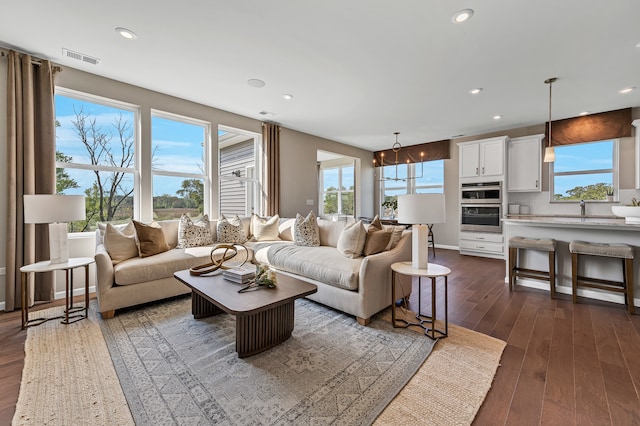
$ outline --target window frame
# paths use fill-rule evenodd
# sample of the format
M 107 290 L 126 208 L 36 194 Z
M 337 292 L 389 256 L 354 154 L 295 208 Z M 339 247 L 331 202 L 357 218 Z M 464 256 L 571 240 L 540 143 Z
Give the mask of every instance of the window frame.
M 386 218 L 389 216 L 384 216 L 385 208 L 381 205 L 385 200 L 385 190 L 396 191 L 406 190 L 402 194 L 397 195 L 416 194 L 421 189 L 441 189 L 440 193 L 444 194 L 445 190 L 444 168 L 445 162 L 444 164 L 445 159 L 439 159 L 407 164 L 407 177 L 405 186 L 395 184 L 402 181 L 389 180 L 385 178 L 384 167 L 395 167 L 395 164 L 376 167 L 376 169 L 380 169 L 379 188 L 379 193 L 377 209 L 378 215 L 382 218 Z M 418 165 L 421 165 L 421 167 L 428 168 L 429 164 L 438 161 L 442 162 L 442 184 L 434 185 L 418 185 L 418 179 L 416 179 L 418 172 Z M 387 188 L 387 182 L 394 182 L 394 188 Z
M 337 164 L 327 165 L 325 168 L 320 162 L 319 173 L 319 188 L 321 188 L 318 208 L 319 216 L 333 215 L 337 217 L 354 218 L 356 210 L 356 166 L 355 161 L 351 161 L 343 164 Z M 324 186 L 324 171 L 333 169 L 338 169 L 338 189 L 335 191 L 325 191 Z M 329 193 L 337 195 L 337 213 L 324 213 L 324 207 L 325 195 Z M 353 193 L 353 214 L 344 214 L 342 206 L 342 194 Z M 343 169 L 349 167 L 353 169 L 353 189 L 342 189 L 343 185 Z
M 555 190 L 555 176 L 572 176 L 587 175 L 601 173 L 612 173 L 612 187 L 614 191 L 613 203 L 619 201 L 619 150 L 620 138 L 615 138 L 598 141 L 584 142 L 576 144 L 566 145 L 555 145 L 554 150 L 562 149 L 565 146 L 587 145 L 592 144 L 609 142 L 613 142 L 612 155 L 612 169 L 603 169 L 579 170 L 568 172 L 555 172 L 555 162 L 549 162 L 549 203 L 579 203 L 581 200 L 557 200 L 554 198 Z M 583 201 L 587 202 L 604 203 L 613 201 L 588 199 Z
M 150 109 L 149 121 L 150 125 L 149 164 L 149 174 L 150 178 L 148 190 L 150 195 L 150 215 L 153 216 L 153 180 L 154 176 L 159 176 L 174 177 L 190 179 L 201 179 L 204 181 L 203 190 L 203 215 L 207 215 L 211 210 L 211 202 L 212 174 L 210 157 L 211 147 L 211 122 L 190 117 L 157 109 Z M 204 127 L 203 154 L 203 174 L 178 172 L 159 170 L 154 170 L 153 165 L 154 139 L 153 130 L 153 117 Z
M 82 163 L 71 163 L 55 161 L 55 168 L 83 170 L 88 171 L 131 173 L 132 177 L 133 185 L 132 219 L 140 220 L 141 212 L 141 202 L 140 198 L 141 188 L 140 170 L 141 136 L 141 127 L 140 123 L 141 111 L 141 106 L 134 104 L 101 96 L 68 88 L 60 86 L 55 86 L 54 93 L 54 114 L 56 121 L 58 116 L 55 110 L 55 96 L 59 95 L 65 97 L 88 103 L 92 103 L 111 108 L 119 109 L 133 113 L 132 131 L 134 152 L 133 167 L 117 167 L 102 165 L 94 165 Z M 77 236 L 94 232 L 93 230 L 69 233 Z M 56 141 L 55 151 L 58 151 L 58 145 Z
M 221 186 L 222 180 L 237 181 L 252 185 L 253 189 L 247 189 L 245 195 L 245 200 L 248 201 L 248 196 L 252 195 L 254 208 L 252 211 L 248 202 L 245 209 L 245 216 L 250 217 L 254 213 L 263 217 L 266 202 L 265 193 L 263 186 L 263 175 L 265 156 L 263 150 L 262 135 L 258 133 L 219 124 L 216 134 L 217 146 L 216 157 L 217 155 L 217 172 L 218 180 L 217 185 L 218 189 L 216 202 L 218 218 L 222 216 L 220 199 L 222 192 Z M 232 145 L 232 143 L 221 142 L 219 134 L 220 131 L 253 137 L 254 143 L 254 167 L 245 167 L 245 176 L 221 175 L 220 150 L 228 146 Z M 250 174 L 248 170 L 252 170 Z

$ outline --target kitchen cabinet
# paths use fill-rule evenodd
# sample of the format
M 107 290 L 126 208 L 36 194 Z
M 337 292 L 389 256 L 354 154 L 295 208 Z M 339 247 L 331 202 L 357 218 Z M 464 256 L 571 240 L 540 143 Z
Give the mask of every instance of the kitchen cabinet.
M 459 251 L 461 254 L 504 259 L 504 238 L 502 233 L 465 232 L 461 231 L 459 235 Z
M 507 181 L 507 191 L 514 192 L 541 192 L 542 146 L 542 142 L 544 134 L 535 135 L 511 139 L 507 145 L 507 162 L 508 166 Z
M 458 143 L 459 149 L 459 162 L 460 178 L 484 178 L 497 179 L 504 178 L 505 164 L 505 143 L 508 137 L 504 136 L 503 137 L 493 138 L 482 140 Z

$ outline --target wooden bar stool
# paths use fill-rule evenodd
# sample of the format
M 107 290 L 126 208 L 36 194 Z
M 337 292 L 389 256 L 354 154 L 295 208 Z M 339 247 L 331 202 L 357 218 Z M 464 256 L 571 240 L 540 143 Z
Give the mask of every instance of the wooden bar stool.
M 572 258 L 572 291 L 573 303 L 577 303 L 577 287 L 579 286 L 623 293 L 630 314 L 634 314 L 634 303 L 633 288 L 634 284 L 633 269 L 634 250 L 631 246 L 624 244 L 593 243 L 575 240 L 570 243 L 569 248 Z M 592 278 L 578 275 L 578 265 L 579 255 L 584 255 L 617 258 L 622 259 L 623 275 L 623 282 Z
M 552 239 L 540 239 L 520 237 L 513 237 L 509 239 L 509 289 L 514 291 L 517 277 L 521 277 L 549 281 L 550 285 L 550 294 L 553 299 L 555 296 L 555 281 L 556 271 L 555 262 L 556 240 Z M 518 255 L 520 249 L 544 251 L 548 252 L 549 270 L 545 271 L 523 268 L 518 267 Z

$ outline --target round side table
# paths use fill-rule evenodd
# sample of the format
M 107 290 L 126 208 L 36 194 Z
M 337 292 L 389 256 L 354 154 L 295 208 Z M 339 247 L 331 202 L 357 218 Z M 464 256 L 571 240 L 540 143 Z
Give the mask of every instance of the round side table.
M 432 339 L 447 337 L 448 333 L 448 276 L 451 272 L 450 268 L 429 262 L 426 269 L 413 269 L 411 262 L 396 262 L 391 265 L 392 273 L 392 323 L 395 328 L 405 328 L 413 325 L 421 327 L 425 330 L 425 334 Z M 411 322 L 400 318 L 396 319 L 396 310 L 395 303 L 396 297 L 395 293 L 397 274 L 405 275 L 413 277 L 418 277 L 419 283 L 418 288 L 419 292 L 418 301 L 418 312 L 416 315 L 417 322 Z M 444 323 L 445 327 L 444 331 L 435 328 L 436 316 L 436 279 L 439 277 L 444 277 L 445 315 Z M 423 277 L 431 278 L 431 316 L 421 314 L 421 286 Z
M 93 257 L 80 257 L 78 258 L 69 258 L 67 262 L 53 264 L 49 261 L 43 261 L 27 265 L 20 268 L 21 273 L 22 329 L 32 326 L 39 325 L 51 319 L 62 319 L 62 324 L 67 324 L 87 318 L 89 302 L 89 265 L 95 262 Z M 65 307 L 64 315 L 53 318 L 38 318 L 29 320 L 28 316 L 27 285 L 27 277 L 29 273 L 37 273 L 57 271 L 64 270 L 66 276 Z M 73 268 L 85 267 L 85 302 L 84 306 L 73 306 Z

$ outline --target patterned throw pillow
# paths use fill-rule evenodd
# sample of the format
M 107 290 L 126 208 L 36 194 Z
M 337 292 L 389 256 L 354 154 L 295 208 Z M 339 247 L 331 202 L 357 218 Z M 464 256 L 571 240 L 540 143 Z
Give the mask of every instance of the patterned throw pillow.
M 241 244 L 247 242 L 247 237 L 245 234 L 243 226 L 239 217 L 236 215 L 231 219 L 227 219 L 223 214 L 217 224 L 217 240 L 222 243 L 237 243 Z
M 279 223 L 280 219 L 278 214 L 268 219 L 260 217 L 254 213 L 251 218 L 251 233 L 255 241 L 274 241 L 279 240 Z
M 337 248 L 340 253 L 349 258 L 357 258 L 362 256 L 367 234 L 361 220 L 357 221 L 357 222 L 345 225 L 338 239 Z
M 305 218 L 299 214 L 296 214 L 296 218 L 293 227 L 294 241 L 295 245 L 304 246 L 320 246 L 319 231 L 317 221 L 315 214 L 311 211 Z
M 213 240 L 208 215 L 205 215 L 201 218 L 193 222 L 188 214 L 184 213 L 181 217 L 178 228 L 178 241 L 177 248 L 185 248 L 203 246 L 213 244 Z
M 368 227 L 366 240 L 363 252 L 364 256 L 380 253 L 389 245 L 392 234 L 390 230 L 385 230 L 377 214 Z

